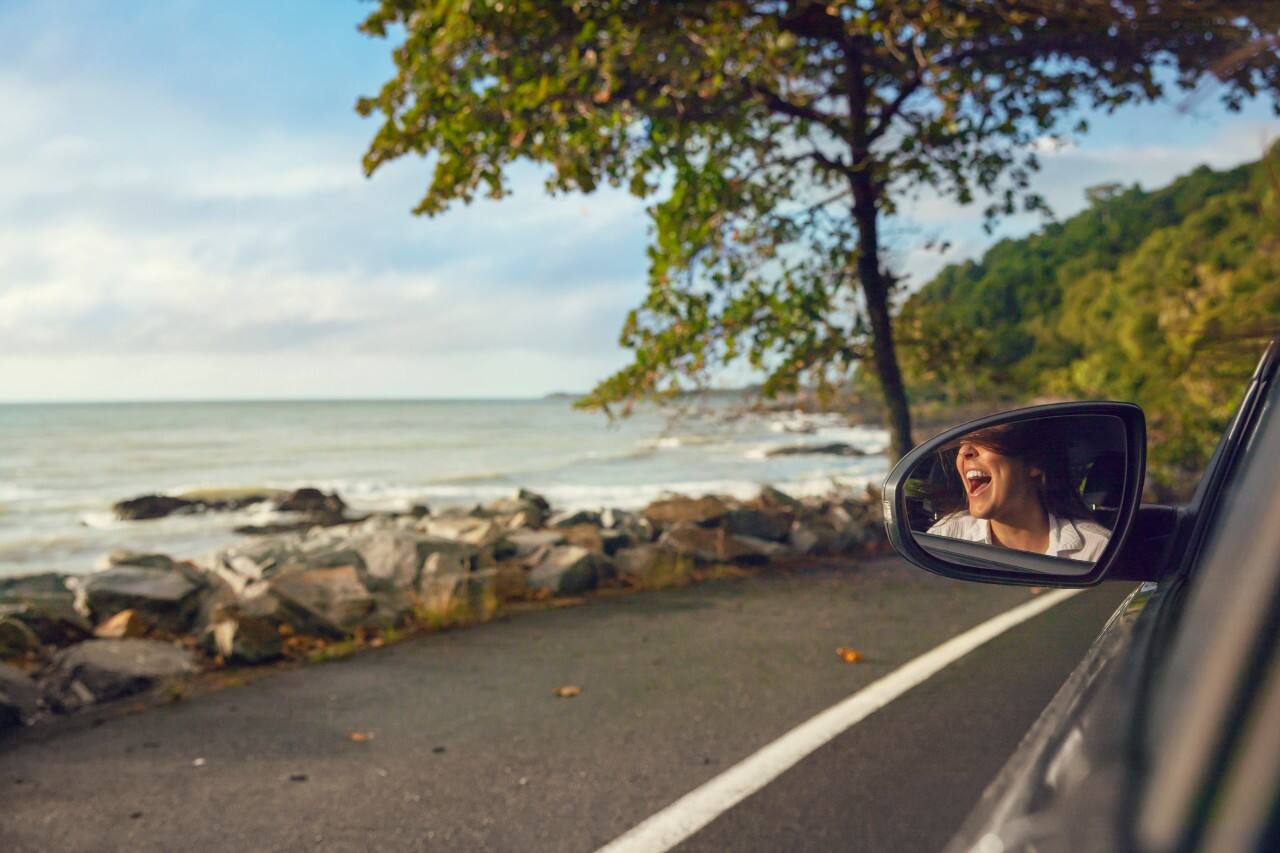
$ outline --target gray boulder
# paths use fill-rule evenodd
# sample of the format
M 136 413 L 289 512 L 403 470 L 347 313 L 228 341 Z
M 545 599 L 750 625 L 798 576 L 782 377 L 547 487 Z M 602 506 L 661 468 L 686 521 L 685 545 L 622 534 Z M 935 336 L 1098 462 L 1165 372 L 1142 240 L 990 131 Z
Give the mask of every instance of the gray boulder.
M 472 515 L 482 517 L 502 517 L 508 519 L 507 527 L 517 526 L 539 528 L 545 523 L 548 512 L 545 502 L 540 503 L 516 497 L 498 499 L 472 511 Z M 515 523 L 518 517 L 519 523 Z
M 537 509 L 521 510 L 506 519 L 506 527 L 511 530 L 526 529 L 540 529 L 545 525 L 546 515 L 542 510 Z
M 434 537 L 461 542 L 497 552 L 511 549 L 504 541 L 506 530 L 492 519 L 464 516 L 462 517 L 430 517 L 419 522 L 418 529 Z
M 725 516 L 724 525 L 732 534 L 752 537 L 777 542 L 786 538 L 793 519 L 792 514 L 787 512 L 769 512 L 747 507 L 731 509 Z
M 204 585 L 194 570 L 174 564 L 167 568 L 121 564 L 107 570 L 76 578 L 72 582 L 76 595 L 76 609 L 98 623 L 122 610 L 131 609 L 138 611 L 149 624 L 177 633 L 184 632 L 190 625 L 199 605 L 199 594 Z
M 18 619 L 33 631 L 43 644 L 64 645 L 84 639 L 92 632 L 92 625 L 75 610 L 75 595 L 67 585 L 67 577 L 56 573 L 40 574 L 0 579 L 0 616 Z
M 764 562 L 769 556 L 722 528 L 714 529 L 701 527 L 691 524 L 679 524 L 667 530 L 659 540 L 659 544 L 678 554 L 688 556 L 701 562 L 712 563 L 749 563 Z
M 313 535 L 294 534 L 257 538 L 220 551 L 201 562 L 204 568 L 228 583 L 237 594 L 243 594 L 246 587 L 256 581 L 269 580 L 288 567 L 326 568 L 352 566 L 364 569 L 363 557 L 350 540 L 352 528 L 319 531 Z
M 417 594 L 410 590 L 385 590 L 371 592 L 374 604 L 373 609 L 365 624 L 386 628 L 399 626 L 417 609 L 418 599 Z
M 438 628 L 469 624 L 486 621 L 495 613 L 498 603 L 498 569 L 483 569 L 464 573 L 443 571 L 424 573 L 415 604 L 415 614 L 421 624 Z
M 204 506 L 199 501 L 170 496 L 151 494 L 117 502 L 112 508 L 116 517 L 122 520 L 133 521 L 158 519 L 172 514 L 197 511 Z
M 239 597 L 237 590 L 219 576 L 210 574 L 205 576 L 205 585 L 200 592 L 196 610 L 190 631 L 193 635 L 200 635 L 206 632 L 214 622 L 218 621 L 222 615 L 237 604 Z
M 801 502 L 777 488 L 770 486 L 764 486 L 755 502 L 765 509 L 775 509 L 797 511 L 801 506 Z
M 618 529 L 623 527 L 634 519 L 638 517 L 637 514 L 623 510 L 614 508 L 605 508 L 600 514 L 600 527 L 608 529 Z
M 432 551 L 432 540 L 407 532 L 391 530 L 372 534 L 358 541 L 355 545 L 365 567 L 361 577 L 369 590 L 408 589 L 415 585 L 419 579 L 424 561 Z
M 564 544 L 566 540 L 563 534 L 554 530 L 519 530 L 507 534 L 507 539 L 513 546 L 515 550 L 513 556 L 517 558 L 526 558 L 534 554 L 541 549 Z
M 303 513 L 311 515 L 335 515 L 340 516 L 346 511 L 346 503 L 335 493 L 325 493 L 318 489 L 310 487 L 305 487 L 296 490 L 278 502 L 277 507 L 278 511 Z
M 260 581 L 248 585 L 229 611 L 239 615 L 272 621 L 278 624 L 290 622 L 288 607 L 271 591 L 270 581 Z M 216 615 L 221 618 L 227 610 Z
M 632 539 L 637 542 L 655 542 L 660 533 L 659 528 L 648 519 L 641 516 L 634 516 L 623 523 L 622 528 L 631 535 Z
M 0 602 L 26 602 L 42 600 L 47 597 L 70 597 L 71 593 L 67 584 L 67 576 L 51 572 L 5 578 L 0 578 Z
M 59 651 L 42 680 L 45 697 L 56 710 L 69 711 L 91 704 L 110 700 L 149 689 L 164 680 L 193 673 L 198 669 L 194 657 L 186 650 L 165 642 L 141 639 L 93 639 Z
M 41 714 L 42 702 L 38 685 L 24 671 L 5 664 L 0 664 L 0 729 L 33 723 Z
M 691 580 L 696 561 L 692 558 L 656 545 L 646 544 L 621 550 L 614 561 L 618 572 L 645 587 L 655 589 L 683 586 Z
M 12 659 L 19 658 L 32 654 L 38 655 L 42 653 L 43 647 L 38 636 L 25 622 L 13 615 L 0 615 L 0 659 Z
M 642 512 L 645 518 L 660 528 L 680 524 L 712 525 L 724 517 L 728 510 L 724 502 L 715 497 L 707 496 L 699 498 L 677 497 L 656 501 L 648 505 Z
M 546 526 L 550 528 L 560 528 L 575 527 L 581 525 L 590 525 L 599 526 L 601 519 L 600 513 L 593 510 L 583 510 L 560 512 L 552 515 L 546 522 Z
M 540 494 L 520 487 L 516 492 L 514 496 L 516 500 L 526 502 L 537 506 L 545 512 L 549 512 L 551 506 L 548 500 Z
M 658 531 L 654 523 L 639 513 L 610 508 L 605 510 L 601 513 L 601 525 L 602 529 L 626 534 L 631 543 L 642 543 L 654 541 L 657 537 Z M 607 535 L 603 533 L 607 540 Z
M 277 659 L 282 655 L 283 644 L 276 624 L 270 620 L 245 615 L 221 620 L 212 625 L 206 636 L 207 648 L 214 653 L 222 656 L 225 661 L 248 664 L 257 664 Z
M 238 593 L 250 582 L 269 576 L 269 571 L 288 561 L 295 549 L 282 549 L 278 539 L 270 538 L 248 540 L 199 558 L 195 562 L 205 575 L 216 575 L 222 578 Z
M 625 530 L 601 529 L 598 534 L 602 550 L 605 555 L 611 557 L 634 542 L 633 536 Z
M 866 452 L 854 446 L 840 442 L 821 444 L 806 444 L 780 447 L 768 450 L 766 455 L 770 457 L 803 455 L 866 456 Z
M 589 549 L 568 545 L 551 548 L 531 570 L 528 577 L 529 586 L 536 590 L 548 590 L 554 594 L 565 595 L 574 595 L 596 588 L 600 578 L 600 561 Z
M 423 589 L 424 585 L 439 577 L 467 575 L 476 569 L 477 561 L 464 552 L 448 550 L 440 550 L 429 555 L 424 563 L 422 573 L 418 585 L 419 592 Z
M 840 536 L 834 528 L 824 523 L 798 520 L 793 523 L 788 535 L 788 541 L 794 550 L 800 553 L 813 555 L 837 553 L 839 549 Z
M 783 558 L 794 555 L 794 550 L 788 545 L 784 543 L 745 535 L 738 535 L 734 537 L 738 545 L 744 548 L 755 552 L 755 556 L 744 559 L 740 558 L 739 562 L 762 562 L 775 559 Z
M 664 557 L 665 552 L 659 547 L 647 544 L 623 549 L 615 556 L 615 563 L 619 573 L 642 579 L 649 575 L 654 566 Z
M 176 563 L 170 556 L 160 553 L 139 552 L 127 549 L 118 549 L 105 555 L 98 560 L 95 566 L 96 571 L 104 571 L 120 565 L 130 565 L 139 567 L 161 569 L 172 569 Z
M 270 591 L 284 606 L 283 611 L 295 628 L 337 636 L 344 636 L 367 620 L 375 608 L 374 599 L 360 581 L 359 575 L 354 565 L 330 568 L 285 568 L 268 582 Z
M 847 554 L 858 554 L 873 548 L 883 536 L 881 525 L 865 521 L 852 521 L 836 529 L 836 540 L 834 549 L 840 553 Z

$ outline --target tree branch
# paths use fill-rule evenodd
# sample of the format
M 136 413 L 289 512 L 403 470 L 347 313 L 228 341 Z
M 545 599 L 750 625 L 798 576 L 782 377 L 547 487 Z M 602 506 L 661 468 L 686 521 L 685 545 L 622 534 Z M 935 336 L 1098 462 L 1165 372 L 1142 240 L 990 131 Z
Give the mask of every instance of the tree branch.
M 761 98 L 765 106 L 773 111 L 796 119 L 813 122 L 825 128 L 839 139 L 848 140 L 850 131 L 839 119 L 837 115 L 823 112 L 814 108 L 789 101 L 761 84 L 752 84 L 752 91 Z

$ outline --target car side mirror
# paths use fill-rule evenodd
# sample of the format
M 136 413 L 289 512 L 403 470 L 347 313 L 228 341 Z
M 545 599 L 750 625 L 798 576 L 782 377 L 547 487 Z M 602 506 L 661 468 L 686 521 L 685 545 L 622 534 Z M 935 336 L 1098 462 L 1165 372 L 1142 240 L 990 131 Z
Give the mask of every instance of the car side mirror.
M 989 416 L 949 430 L 913 449 L 891 471 L 883 489 L 884 515 L 890 542 L 902 557 L 930 571 L 955 578 L 999 583 L 1073 587 L 1098 584 L 1117 560 L 1137 513 L 1145 470 L 1145 418 L 1139 406 L 1117 402 L 1085 402 L 1035 406 Z

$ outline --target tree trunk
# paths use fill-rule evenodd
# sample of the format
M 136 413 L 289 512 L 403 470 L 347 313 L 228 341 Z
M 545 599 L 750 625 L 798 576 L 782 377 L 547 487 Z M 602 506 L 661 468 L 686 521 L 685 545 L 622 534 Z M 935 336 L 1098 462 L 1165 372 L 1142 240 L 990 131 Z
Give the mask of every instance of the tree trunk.
M 895 351 L 889 305 L 888 285 L 878 260 L 878 217 L 870 175 L 861 172 L 853 178 L 855 200 L 854 215 L 858 226 L 859 242 L 857 265 L 870 324 L 873 362 L 886 408 L 886 424 L 890 437 L 890 455 L 893 463 L 902 458 L 914 445 L 911 433 L 910 414 L 905 390 Z
M 853 215 L 858 228 L 857 268 L 864 296 L 870 325 L 873 362 L 886 409 L 886 426 L 889 432 L 891 461 L 897 463 L 913 446 L 909 408 L 894 346 L 889 305 L 889 285 L 879 263 L 878 206 L 880 189 L 876 183 L 868 135 L 868 101 L 865 75 L 867 71 L 855 41 L 845 43 L 847 92 L 851 124 L 848 139 L 851 169 L 846 173 L 853 196 Z

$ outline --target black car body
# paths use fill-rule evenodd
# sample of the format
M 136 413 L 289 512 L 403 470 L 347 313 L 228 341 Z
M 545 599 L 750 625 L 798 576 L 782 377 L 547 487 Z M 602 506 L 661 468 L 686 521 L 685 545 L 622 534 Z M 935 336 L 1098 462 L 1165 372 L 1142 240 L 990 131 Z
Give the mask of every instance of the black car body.
M 1119 608 L 983 797 L 947 851 L 1222 850 L 1280 850 L 1280 541 L 1280 382 L 1280 345 L 1273 341 L 1257 368 L 1231 426 L 1223 436 L 1190 503 L 1177 507 L 1140 507 L 1133 499 L 1134 522 L 1100 561 L 1088 582 L 1125 577 L 1142 581 Z M 941 573 L 996 582 L 1028 582 L 967 564 L 925 559 L 901 546 L 904 556 Z M 904 535 L 906 502 L 893 492 L 893 475 L 886 487 L 891 535 L 899 545 Z M 1044 585 L 1080 585 L 1065 577 Z

